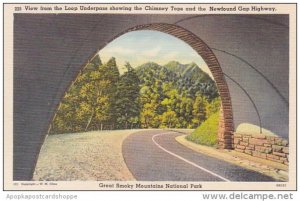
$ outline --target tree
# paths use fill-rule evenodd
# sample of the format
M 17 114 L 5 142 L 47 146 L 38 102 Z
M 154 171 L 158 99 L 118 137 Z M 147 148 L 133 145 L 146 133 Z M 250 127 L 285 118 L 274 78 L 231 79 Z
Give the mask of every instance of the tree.
M 150 102 L 143 105 L 143 107 L 141 111 L 140 117 L 141 121 L 141 127 L 144 128 L 155 128 L 159 125 L 157 125 L 158 121 L 158 116 L 156 112 L 155 113 L 157 106 L 154 102 Z
M 159 117 L 158 108 L 160 105 L 159 99 L 160 95 L 157 92 L 157 90 L 153 90 L 153 86 L 143 86 L 142 88 L 141 86 L 140 94 L 139 98 L 141 106 L 140 119 L 142 128 L 157 128 L 159 125 Z
M 101 60 L 98 54 L 78 75 L 64 96 L 57 111 L 51 127 L 50 133 L 55 133 L 74 132 L 83 131 L 86 125 L 85 120 L 86 116 L 90 113 L 86 113 L 83 115 L 81 108 L 85 107 L 86 108 L 87 106 L 84 101 L 85 101 L 85 94 L 82 93 L 82 89 L 86 84 L 89 81 L 91 72 L 98 68 L 98 65 L 101 65 Z
M 206 108 L 207 114 L 207 118 L 208 118 L 213 114 L 219 111 L 220 109 L 221 104 L 221 100 L 220 97 L 218 97 L 214 99 L 209 103 L 208 103 Z
M 138 100 L 140 88 L 139 83 L 140 82 L 138 77 L 135 72 L 135 71 L 128 62 L 124 65 L 127 69 L 127 73 L 126 71 L 120 78 L 117 84 L 116 92 L 115 107 L 115 112 L 116 112 L 118 128 L 123 128 L 127 129 L 128 127 L 132 128 L 134 124 L 137 124 L 138 122 L 140 112 L 139 99 Z
M 162 114 L 160 120 L 161 118 L 161 123 L 162 123 L 160 127 L 163 128 L 175 128 L 177 123 L 178 123 L 178 118 L 175 112 L 170 110 L 167 111 Z
M 193 115 L 193 99 L 189 98 L 190 97 L 183 96 L 180 103 L 180 107 L 179 116 L 181 117 L 180 121 L 181 123 L 181 127 L 186 128 L 191 128 L 193 127 L 192 123 Z
M 110 127 L 110 129 L 114 129 L 114 127 L 116 123 L 117 116 L 116 115 L 116 109 L 115 111 L 116 105 L 116 101 L 118 97 L 116 95 L 117 85 L 119 78 L 120 74 L 118 68 L 116 64 L 116 60 L 113 56 L 104 66 L 104 67 L 101 72 L 103 74 L 103 78 L 102 79 L 108 80 L 110 81 L 110 85 L 107 88 L 107 93 L 109 97 L 109 101 L 111 104 L 111 106 L 109 110 L 110 116 L 109 120 L 105 123 L 108 123 Z
M 193 105 L 193 109 L 192 114 L 193 112 L 193 117 L 192 121 L 193 125 L 194 128 L 199 126 L 205 119 L 206 121 L 206 108 L 207 102 L 206 98 L 202 95 L 197 93 L 195 101 Z
M 85 118 L 86 122 L 85 131 L 89 130 L 89 127 L 93 122 L 96 128 L 99 123 L 101 130 L 103 127 L 103 122 L 109 120 L 110 116 L 110 110 L 111 104 L 109 100 L 109 94 L 107 93 L 107 89 L 110 85 L 110 81 L 108 80 L 101 80 L 101 76 L 98 72 L 94 72 L 90 75 L 94 80 L 87 83 L 81 88 L 81 95 L 84 99 L 81 103 L 79 109 L 78 114 L 81 118 L 83 121 Z
M 119 78 L 119 72 L 115 62 L 115 58 L 111 58 L 107 63 L 103 65 L 98 54 L 93 59 L 79 74 L 69 89 L 64 98 L 60 108 L 57 113 L 55 122 L 60 126 L 60 130 L 64 130 L 69 132 L 80 131 L 85 131 L 95 129 L 102 129 L 104 124 L 114 119 L 112 116 L 115 97 L 116 85 Z
M 92 60 L 92 61 L 87 64 L 83 70 L 85 72 L 97 70 L 99 67 L 100 66 L 102 66 L 102 62 L 98 53 Z

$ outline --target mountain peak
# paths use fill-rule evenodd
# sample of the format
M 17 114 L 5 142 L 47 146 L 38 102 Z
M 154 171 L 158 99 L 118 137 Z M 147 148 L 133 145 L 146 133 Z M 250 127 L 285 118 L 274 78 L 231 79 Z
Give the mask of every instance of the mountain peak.
M 163 67 L 158 64 L 154 62 L 148 61 L 150 62 L 147 62 L 135 68 L 137 71 L 142 70 L 146 68 L 150 68 L 148 67 L 153 68 L 159 68 Z
M 186 66 L 182 64 L 177 61 L 173 61 L 175 60 L 169 62 L 165 65 L 164 66 L 164 67 L 173 72 L 177 74 L 178 75 L 182 74 L 186 68 Z
M 194 62 L 192 62 L 186 65 L 191 66 L 197 66 L 198 68 L 198 65 Z
M 150 66 L 148 65 L 153 66 L 158 66 L 160 65 L 156 63 L 151 61 L 149 61 L 139 66 Z
M 164 66 L 173 65 L 183 65 L 177 61 L 173 60 L 171 61 L 170 61 Z

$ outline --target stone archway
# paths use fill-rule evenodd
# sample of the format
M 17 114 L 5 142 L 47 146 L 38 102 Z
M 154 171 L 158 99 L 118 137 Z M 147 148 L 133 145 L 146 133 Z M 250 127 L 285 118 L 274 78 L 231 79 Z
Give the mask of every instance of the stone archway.
M 145 30 L 155 30 L 172 35 L 182 40 L 188 44 L 204 59 L 212 73 L 215 80 L 221 97 L 223 114 L 220 122 L 219 131 L 219 146 L 227 149 L 231 149 L 233 144 L 232 133 L 234 129 L 233 124 L 233 117 L 231 97 L 229 93 L 229 89 L 218 61 L 212 50 L 199 37 L 188 30 L 173 24 L 169 24 L 173 18 L 162 20 L 161 16 L 156 20 L 150 19 L 148 15 L 141 20 L 136 16 L 130 15 L 127 17 L 140 20 L 135 22 L 127 21 L 120 21 L 119 16 L 108 16 L 105 21 L 102 15 L 96 19 L 94 15 L 82 17 L 83 16 L 65 16 L 49 15 L 27 16 L 19 15 L 15 17 L 15 28 L 14 75 L 14 108 L 13 169 L 13 180 L 31 180 L 41 147 L 44 142 L 48 127 L 55 113 L 57 107 L 65 91 L 76 75 L 83 67 L 88 55 L 95 56 L 97 45 L 94 41 L 99 41 L 98 46 L 101 50 L 108 43 L 117 37 L 130 31 Z M 32 25 L 44 21 L 40 19 L 53 20 L 51 26 L 36 30 L 32 33 L 33 28 Z M 119 23 L 120 26 L 113 26 L 110 31 L 99 34 L 99 29 L 107 24 L 111 19 L 115 19 L 114 23 Z M 163 21 L 169 23 L 156 23 L 146 24 L 150 21 Z M 62 30 L 69 30 L 63 33 Z M 116 35 L 112 39 L 111 35 Z M 26 44 L 21 42 L 26 40 Z M 84 25 L 84 28 L 78 29 Z M 68 22 L 72 19 L 72 23 Z M 35 37 L 31 37 L 33 33 Z

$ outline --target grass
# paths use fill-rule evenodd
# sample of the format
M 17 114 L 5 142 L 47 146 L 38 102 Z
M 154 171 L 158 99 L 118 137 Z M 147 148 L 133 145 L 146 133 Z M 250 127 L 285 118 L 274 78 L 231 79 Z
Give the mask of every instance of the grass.
M 217 112 L 213 114 L 189 135 L 185 138 L 188 140 L 198 144 L 209 146 L 215 146 L 217 143 L 217 136 L 219 121 L 219 112 Z

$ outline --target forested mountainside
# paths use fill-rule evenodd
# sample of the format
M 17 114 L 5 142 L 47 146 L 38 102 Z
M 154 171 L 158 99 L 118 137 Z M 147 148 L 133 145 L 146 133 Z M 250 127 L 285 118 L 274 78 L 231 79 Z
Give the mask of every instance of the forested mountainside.
M 102 63 L 99 56 L 96 56 L 79 74 L 76 79 L 65 94 L 61 102 L 51 125 L 50 134 L 77 132 L 95 130 L 104 130 L 140 128 L 196 128 L 212 114 L 219 110 L 220 104 L 220 100 L 215 83 L 208 74 L 201 70 L 195 63 L 185 64 L 181 64 L 176 61 L 171 61 L 163 66 L 150 62 L 134 68 L 127 62 L 125 66 L 127 71 L 121 75 L 116 64 L 116 60 L 113 56 L 107 63 Z

